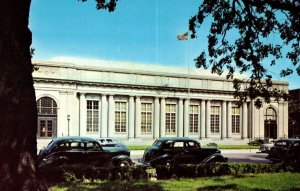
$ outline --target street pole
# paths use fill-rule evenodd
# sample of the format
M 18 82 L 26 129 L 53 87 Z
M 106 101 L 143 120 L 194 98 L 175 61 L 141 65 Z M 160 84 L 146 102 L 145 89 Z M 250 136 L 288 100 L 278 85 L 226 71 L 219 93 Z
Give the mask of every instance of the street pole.
M 295 136 L 294 132 L 295 128 L 296 121 L 294 120 L 292 120 L 292 124 L 293 130 L 292 129 L 293 134 L 292 138 L 296 137 Z
M 67 115 L 68 125 L 68 136 L 70 136 L 69 126 L 70 116 L 71 115 Z

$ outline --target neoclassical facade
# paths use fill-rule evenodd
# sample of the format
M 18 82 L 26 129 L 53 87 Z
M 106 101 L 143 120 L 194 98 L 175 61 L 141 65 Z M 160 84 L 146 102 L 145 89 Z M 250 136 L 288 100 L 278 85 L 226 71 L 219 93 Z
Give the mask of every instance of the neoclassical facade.
M 288 132 L 288 103 L 284 101 L 274 102 L 265 105 L 260 109 L 256 109 L 251 101 L 246 102 L 239 106 L 233 96 L 234 91 L 232 82 L 223 77 L 214 76 L 202 70 L 178 67 L 95 60 L 65 58 L 65 61 L 33 61 L 35 70 L 33 74 L 35 86 L 38 111 L 38 131 L 37 135 L 38 141 L 49 141 L 54 137 L 67 136 L 114 137 L 118 138 L 129 144 L 150 144 L 158 137 L 192 137 L 207 143 L 212 142 L 227 144 L 240 144 L 256 138 L 275 138 L 286 137 Z M 279 81 L 273 83 L 277 89 L 288 91 L 288 83 Z

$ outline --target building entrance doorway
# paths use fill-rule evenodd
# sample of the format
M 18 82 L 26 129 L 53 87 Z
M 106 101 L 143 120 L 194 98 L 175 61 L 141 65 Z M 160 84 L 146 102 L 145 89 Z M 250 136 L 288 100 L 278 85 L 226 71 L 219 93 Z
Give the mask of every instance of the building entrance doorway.
M 264 137 L 270 139 L 277 139 L 277 115 L 275 110 L 271 107 L 270 107 L 266 109 L 266 112 L 264 124 Z
M 57 105 L 55 101 L 52 98 L 48 97 L 41 97 L 37 102 L 38 117 L 38 121 L 37 138 L 52 138 L 57 137 Z
M 266 138 L 277 139 L 277 124 L 275 120 L 265 120 L 264 127 L 264 133 L 265 131 L 264 136 Z
M 56 137 L 56 118 L 53 118 L 39 117 L 38 120 L 39 133 L 38 133 L 40 138 L 51 138 Z

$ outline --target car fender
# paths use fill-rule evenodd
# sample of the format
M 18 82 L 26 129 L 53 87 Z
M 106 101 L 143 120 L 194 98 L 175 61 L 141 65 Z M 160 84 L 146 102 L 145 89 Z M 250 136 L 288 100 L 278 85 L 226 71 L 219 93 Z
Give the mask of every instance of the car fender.
M 166 153 L 166 154 L 161 155 L 149 161 L 149 164 L 152 166 L 157 166 L 155 165 L 162 163 L 160 162 L 165 161 L 172 160 L 174 156 L 171 154 Z
M 225 157 L 219 153 L 215 153 L 209 156 L 204 159 L 203 159 L 202 163 L 207 164 L 207 163 L 220 162 L 227 162 L 228 160 L 229 159 Z
M 118 155 L 116 156 L 115 156 L 109 159 L 104 165 L 105 166 L 115 166 L 120 162 L 124 160 L 127 160 L 130 164 L 131 166 L 133 163 L 129 156 L 125 155 Z
M 52 154 L 47 157 L 41 160 L 38 165 L 39 167 L 43 167 L 54 164 L 55 163 L 65 163 L 67 164 L 69 160 L 69 158 L 65 156 L 61 156 L 57 157 L 53 154 Z

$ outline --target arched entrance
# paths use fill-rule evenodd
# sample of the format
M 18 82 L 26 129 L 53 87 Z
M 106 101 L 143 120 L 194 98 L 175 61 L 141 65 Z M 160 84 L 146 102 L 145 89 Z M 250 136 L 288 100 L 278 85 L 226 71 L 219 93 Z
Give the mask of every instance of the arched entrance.
M 275 110 L 271 107 L 270 107 L 266 109 L 266 112 L 264 124 L 264 137 L 266 138 L 277 139 L 277 115 Z
M 38 99 L 37 103 L 38 119 L 38 123 L 37 138 L 52 138 L 57 136 L 57 105 L 55 101 L 52 98 L 48 97 L 43 97 L 39 99 Z

